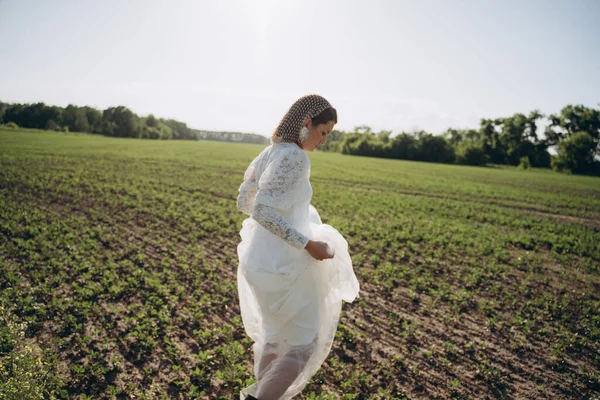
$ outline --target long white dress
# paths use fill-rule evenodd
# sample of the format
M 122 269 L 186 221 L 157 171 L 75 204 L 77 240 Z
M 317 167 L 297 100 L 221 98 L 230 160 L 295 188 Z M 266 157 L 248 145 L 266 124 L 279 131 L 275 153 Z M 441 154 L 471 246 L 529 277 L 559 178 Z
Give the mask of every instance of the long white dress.
M 290 399 L 302 390 L 327 357 L 333 342 L 343 301 L 351 302 L 358 296 L 359 284 L 354 273 L 347 243 L 341 234 L 331 226 L 323 224 L 315 208 L 311 205 L 312 189 L 309 181 L 310 161 L 306 153 L 295 144 L 281 143 L 268 146 L 250 164 L 239 189 L 238 208 L 251 217 L 244 220 L 240 235 L 242 239 L 238 246 L 238 288 L 241 313 L 246 332 L 254 341 L 254 371 L 257 382 L 240 392 L 241 399 L 250 394 L 259 398 L 274 385 L 282 385 L 288 388 L 280 399 Z M 336 255 L 331 259 L 320 261 L 314 259 L 304 248 L 309 239 L 327 242 Z M 264 360 L 276 359 L 265 365 Z

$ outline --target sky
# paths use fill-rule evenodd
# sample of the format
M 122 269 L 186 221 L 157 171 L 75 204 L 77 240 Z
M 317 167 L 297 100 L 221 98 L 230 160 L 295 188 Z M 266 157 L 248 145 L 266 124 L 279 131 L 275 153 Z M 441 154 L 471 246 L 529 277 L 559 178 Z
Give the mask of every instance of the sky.
M 600 108 L 600 1 L 596 0 L 301 0 L 225 0 L 221 1 L 145 0 L 0 0 L 0 101 L 6 102 L 89 105 L 101 109 L 124 104 L 138 114 L 178 119 L 197 129 L 249 132 L 270 135 L 291 104 L 302 95 L 315 92 L 327 98 L 338 111 L 339 120 L 337 128 L 348 131 L 361 124 L 396 133 L 421 129 L 438 134 L 449 128 L 478 128 L 480 118 L 496 118 L 537 109 L 544 113 L 556 113 L 568 103 Z

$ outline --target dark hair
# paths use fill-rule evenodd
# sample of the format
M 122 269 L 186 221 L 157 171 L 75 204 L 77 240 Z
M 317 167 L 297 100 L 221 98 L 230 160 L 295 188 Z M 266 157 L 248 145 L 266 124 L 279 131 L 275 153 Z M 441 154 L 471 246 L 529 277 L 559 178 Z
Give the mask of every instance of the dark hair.
M 337 123 L 337 112 L 335 108 L 331 107 L 329 107 L 322 112 L 318 115 L 312 118 L 312 124 L 315 125 L 325 124 L 329 122 L 329 121 L 333 121 L 336 125 Z

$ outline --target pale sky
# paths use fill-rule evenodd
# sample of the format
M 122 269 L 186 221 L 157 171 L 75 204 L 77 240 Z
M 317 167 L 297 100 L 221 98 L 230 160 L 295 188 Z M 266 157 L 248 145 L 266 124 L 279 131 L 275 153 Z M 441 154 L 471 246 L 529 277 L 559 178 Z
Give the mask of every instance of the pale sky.
M 141 0 L 0 0 L 0 100 L 7 102 L 43 102 L 54 105 L 90 105 L 101 109 L 122 104 L 139 114 L 178 119 L 197 129 L 251 132 L 269 135 L 293 101 L 304 94 L 317 93 L 326 97 L 338 110 L 340 129 L 351 130 L 357 125 L 368 124 L 376 130 L 410 131 L 418 127 L 437 134 L 449 127 L 478 127 L 480 118 L 500 117 L 538 109 L 545 113 L 558 112 L 565 104 L 580 104 L 598 108 L 600 101 L 600 0 L 388 0 L 301 0 L 161 1 Z

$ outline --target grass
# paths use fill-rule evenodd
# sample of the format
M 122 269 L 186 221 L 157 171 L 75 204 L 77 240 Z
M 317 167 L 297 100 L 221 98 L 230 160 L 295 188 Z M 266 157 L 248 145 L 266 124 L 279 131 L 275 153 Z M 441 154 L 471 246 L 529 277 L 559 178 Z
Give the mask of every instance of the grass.
M 563 175 L 541 170 L 452 166 L 317 153 L 311 154 L 313 202 L 325 222 L 335 226 L 348 240 L 362 291 L 356 303 L 345 305 L 332 354 L 303 393 L 306 399 L 501 398 L 592 398 L 600 394 L 600 179 Z M 4 366 L 21 353 L 44 366 L 44 376 L 32 375 L 33 395 L 63 398 L 229 398 L 252 380 L 250 341 L 245 336 L 239 314 L 235 277 L 238 234 L 244 216 L 234 207 L 245 166 L 261 151 L 261 146 L 210 142 L 146 141 L 33 131 L 0 130 L 0 301 L 6 316 L 0 326 L 0 360 Z M 25 378 L 29 366 L 0 375 L 0 389 Z

